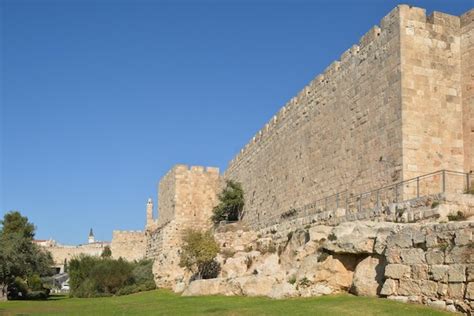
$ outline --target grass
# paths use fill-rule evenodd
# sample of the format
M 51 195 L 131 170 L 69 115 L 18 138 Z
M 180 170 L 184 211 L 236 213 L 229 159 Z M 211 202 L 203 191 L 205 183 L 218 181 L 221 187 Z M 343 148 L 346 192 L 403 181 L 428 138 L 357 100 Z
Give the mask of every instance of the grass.
M 125 296 L 100 298 L 70 298 L 62 296 L 56 296 L 46 301 L 9 301 L 0 303 L 0 315 L 7 315 L 357 315 L 365 316 L 378 315 L 453 315 L 448 313 L 428 308 L 424 306 L 400 303 L 384 299 L 360 297 L 348 295 L 325 296 L 321 297 L 278 300 L 258 297 L 231 297 L 217 296 L 195 297 L 183 297 L 165 290 L 157 290 Z

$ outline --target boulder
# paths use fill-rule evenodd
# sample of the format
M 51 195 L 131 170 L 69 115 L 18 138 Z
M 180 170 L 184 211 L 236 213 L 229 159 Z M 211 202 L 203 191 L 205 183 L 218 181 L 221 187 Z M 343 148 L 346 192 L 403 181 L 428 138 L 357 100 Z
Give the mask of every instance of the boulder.
M 304 259 L 296 274 L 296 277 L 298 281 L 306 277 L 312 284 L 322 283 L 330 287 L 335 291 L 346 290 L 351 287 L 353 272 L 346 269 L 345 265 L 339 260 L 330 255 L 327 256 L 322 262 L 318 262 L 318 255 L 311 255 Z
M 380 258 L 376 257 L 371 257 L 369 256 L 360 262 L 357 266 L 354 273 L 353 277 L 353 281 L 352 285 L 351 290 L 354 294 L 361 296 L 376 296 L 379 294 L 383 284 L 384 276 L 384 269 L 385 261 Z
M 278 299 L 293 297 L 299 296 L 299 294 L 295 286 L 287 282 L 283 282 L 274 285 L 268 296 L 271 298 Z
M 237 278 L 231 280 L 232 285 L 241 289 L 241 293 L 246 296 L 270 296 L 274 288 L 278 281 L 273 277 L 269 276 L 255 275 L 251 275 L 249 276 L 245 276 Z
M 332 226 L 318 225 L 317 226 L 311 227 L 309 230 L 310 240 L 315 241 L 327 240 L 328 236 L 332 230 Z
M 221 278 L 217 278 L 215 279 L 195 280 L 189 284 L 182 294 L 184 296 L 190 296 L 213 295 L 224 295 L 228 296 L 237 295 L 241 295 L 242 292 L 239 286 L 232 282 L 229 282 L 229 279 Z
M 323 247 L 331 252 L 338 253 L 361 254 L 370 254 L 374 253 L 374 244 L 377 230 L 374 227 L 374 225 L 367 222 L 347 222 L 341 224 L 333 229 L 331 234 L 329 234 L 328 239 L 324 242 Z

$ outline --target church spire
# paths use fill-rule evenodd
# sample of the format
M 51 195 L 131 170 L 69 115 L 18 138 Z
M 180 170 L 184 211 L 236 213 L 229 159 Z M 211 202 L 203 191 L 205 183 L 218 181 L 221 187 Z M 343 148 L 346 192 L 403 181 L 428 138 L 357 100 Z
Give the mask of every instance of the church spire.
M 95 242 L 95 238 L 93 233 L 93 229 L 91 227 L 88 237 L 88 243 L 93 243 Z

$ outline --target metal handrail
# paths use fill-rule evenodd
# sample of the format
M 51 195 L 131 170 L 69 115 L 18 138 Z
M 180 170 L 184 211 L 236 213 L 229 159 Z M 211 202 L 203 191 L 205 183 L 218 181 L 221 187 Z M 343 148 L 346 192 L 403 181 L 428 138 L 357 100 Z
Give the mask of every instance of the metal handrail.
M 416 187 L 417 197 L 420 197 L 420 180 L 422 180 L 437 175 L 441 175 L 442 179 L 442 189 L 440 193 L 446 193 L 446 175 L 461 175 L 466 176 L 467 182 L 467 191 L 470 191 L 470 173 L 467 173 L 458 171 L 442 169 L 419 176 L 387 185 L 378 188 L 373 190 L 353 195 L 345 198 L 346 210 L 349 205 L 349 201 L 354 201 L 359 202 L 358 211 L 361 211 L 362 206 L 361 205 L 363 197 L 377 193 L 377 206 L 379 206 L 379 194 L 383 191 L 391 189 L 395 189 L 396 193 L 396 202 L 400 202 L 398 199 L 399 193 L 398 188 L 409 183 L 416 182 L 417 186 Z M 295 215 L 289 217 L 288 219 L 294 219 L 313 214 L 317 214 L 327 210 L 327 201 L 336 198 L 336 208 L 339 208 L 340 197 L 349 192 L 349 190 L 345 190 L 322 198 L 297 208 L 292 208 L 292 210 L 296 210 Z M 325 203 L 325 207 L 309 214 L 298 214 L 315 208 L 324 201 Z M 280 219 L 285 212 L 280 213 L 280 214 L 272 216 L 264 221 L 267 223 L 277 218 Z M 259 220 L 257 224 L 261 224 Z

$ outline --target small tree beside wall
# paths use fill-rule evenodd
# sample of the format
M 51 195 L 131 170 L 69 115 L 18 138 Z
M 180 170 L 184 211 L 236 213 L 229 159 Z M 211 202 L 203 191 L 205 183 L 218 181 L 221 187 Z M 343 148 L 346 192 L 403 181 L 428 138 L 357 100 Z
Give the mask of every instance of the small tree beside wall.
M 213 214 L 211 220 L 216 224 L 222 221 L 236 221 L 241 219 L 242 212 L 244 205 L 244 193 L 241 184 L 232 180 L 228 180 L 225 187 L 218 197 L 219 203 L 213 210 Z
M 215 260 L 216 257 L 219 251 L 219 246 L 210 231 L 202 232 L 190 229 L 184 232 L 182 250 L 180 256 L 180 266 L 190 271 L 194 274 L 193 279 L 208 279 L 217 277 L 219 270 L 219 265 Z

